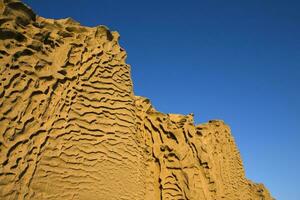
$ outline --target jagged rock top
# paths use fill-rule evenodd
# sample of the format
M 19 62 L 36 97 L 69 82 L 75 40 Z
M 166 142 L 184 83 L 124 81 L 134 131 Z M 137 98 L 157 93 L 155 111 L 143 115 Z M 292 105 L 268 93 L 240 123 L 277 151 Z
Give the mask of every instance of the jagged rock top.
M 240 156 L 229 128 L 222 120 L 212 120 L 205 124 L 194 125 L 193 115 L 164 114 L 155 110 L 147 98 L 134 96 L 130 74 L 130 66 L 125 63 L 126 53 L 118 44 L 119 34 L 104 26 L 92 27 L 85 27 L 70 18 L 56 20 L 43 18 L 35 14 L 30 8 L 19 1 L 0 0 L 0 80 L 0 199 L 157 199 L 197 199 L 210 200 L 215 199 L 244 200 L 273 199 L 263 185 L 253 183 L 245 178 L 244 170 Z

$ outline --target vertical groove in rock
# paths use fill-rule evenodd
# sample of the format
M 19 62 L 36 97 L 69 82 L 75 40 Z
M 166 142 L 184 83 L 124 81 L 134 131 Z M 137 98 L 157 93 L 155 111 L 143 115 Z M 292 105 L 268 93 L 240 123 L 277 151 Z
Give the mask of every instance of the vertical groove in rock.
M 246 179 L 240 157 L 229 128 L 222 121 L 211 121 L 194 127 L 192 115 L 165 114 L 157 112 L 146 98 L 134 96 L 130 74 L 130 66 L 125 63 L 126 53 L 118 44 L 119 34 L 103 26 L 93 27 L 85 27 L 70 18 L 57 20 L 47 19 L 35 15 L 31 9 L 19 1 L 11 0 L 0 0 L 0 65 L 0 199 L 160 199 L 272 199 L 263 185 L 255 184 Z

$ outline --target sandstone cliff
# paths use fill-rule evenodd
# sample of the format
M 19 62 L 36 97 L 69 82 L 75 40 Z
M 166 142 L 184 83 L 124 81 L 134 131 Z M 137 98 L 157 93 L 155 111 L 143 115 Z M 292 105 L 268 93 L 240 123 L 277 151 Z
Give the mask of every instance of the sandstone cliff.
M 253 183 L 245 178 L 244 170 L 240 156 L 228 126 L 221 121 L 213 121 L 195 126 L 192 115 L 163 114 L 155 110 L 148 99 L 133 95 L 129 64 L 125 64 L 126 52 L 118 44 L 119 33 L 108 30 L 105 26 L 85 27 L 70 18 L 58 20 L 46 19 L 38 16 L 28 7 L 19 1 L 9 0 L 0 0 L 0 80 L 0 199 L 135 199 L 139 200 L 162 199 L 188 199 L 211 200 L 216 199 L 239 200 L 265 200 L 272 199 L 263 185 Z

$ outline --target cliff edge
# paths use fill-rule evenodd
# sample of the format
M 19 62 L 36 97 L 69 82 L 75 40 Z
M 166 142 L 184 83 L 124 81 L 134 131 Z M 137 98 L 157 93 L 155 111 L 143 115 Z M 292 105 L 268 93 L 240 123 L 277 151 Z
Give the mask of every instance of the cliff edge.
M 268 190 L 261 184 L 256 184 L 246 179 L 240 155 L 229 128 L 223 121 L 213 120 L 205 124 L 194 125 L 193 115 L 164 114 L 155 110 L 147 98 L 135 96 L 133 92 L 129 65 L 125 63 L 126 53 L 118 44 L 119 34 L 103 26 L 85 27 L 70 18 L 57 20 L 47 19 L 36 15 L 28 6 L 17 0 L 0 0 L 0 119 L 0 199 L 127 199 L 148 200 L 152 199 L 227 200 L 272 200 Z

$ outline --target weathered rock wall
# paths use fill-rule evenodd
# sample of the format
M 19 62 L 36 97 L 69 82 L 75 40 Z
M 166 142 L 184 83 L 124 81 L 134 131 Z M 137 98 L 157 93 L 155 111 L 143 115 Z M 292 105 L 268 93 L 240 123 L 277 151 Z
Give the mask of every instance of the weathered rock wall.
M 231 199 L 272 199 L 263 185 L 253 184 L 245 178 L 242 162 L 229 128 L 222 121 L 213 121 L 195 126 L 192 115 L 185 116 L 172 114 L 158 113 L 145 98 L 134 96 L 130 74 L 130 67 L 125 63 L 126 53 L 118 44 L 119 33 L 110 31 L 105 26 L 91 27 L 84 27 L 70 18 L 58 20 L 46 19 L 38 16 L 28 7 L 19 1 L 7 0 L 0 0 L 0 146 L 0 199 L 150 199 Z
M 263 185 L 259 184 L 255 184 L 245 178 L 244 170 L 238 149 L 230 132 L 230 128 L 222 121 L 218 120 L 212 120 L 205 124 L 194 126 L 193 115 L 164 114 L 157 111 L 152 107 L 149 100 L 142 97 L 136 97 L 137 113 L 139 132 L 142 133 L 144 155 L 146 159 L 146 183 L 147 187 L 145 199 L 182 199 L 201 200 L 226 199 L 230 200 L 267 199 L 272 199 L 270 195 Z

